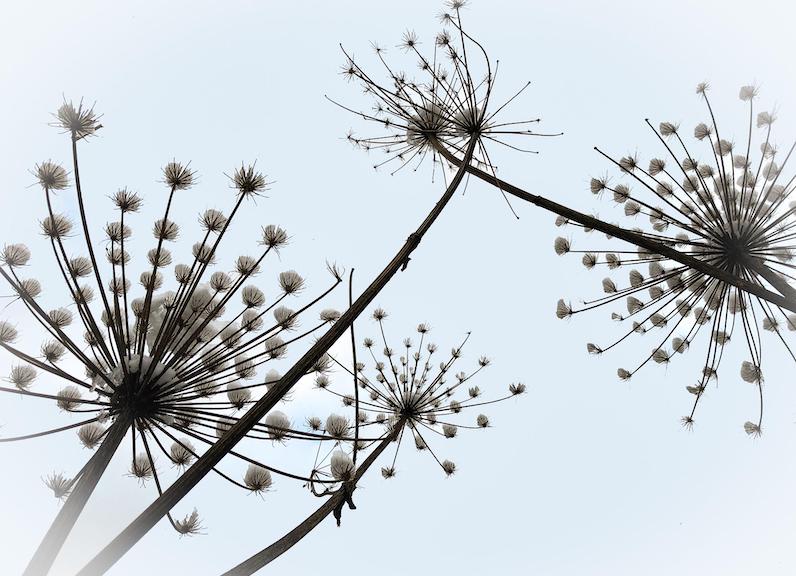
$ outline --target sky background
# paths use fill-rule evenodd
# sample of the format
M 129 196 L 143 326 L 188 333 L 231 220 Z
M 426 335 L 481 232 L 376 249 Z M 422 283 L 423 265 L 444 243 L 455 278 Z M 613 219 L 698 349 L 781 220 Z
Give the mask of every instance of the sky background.
M 345 513 L 340 530 L 330 519 L 268 569 L 274 575 L 330 573 L 397 575 L 423 573 L 571 575 L 792 574 L 796 571 L 796 483 L 793 367 L 772 337 L 764 340 L 766 415 L 762 438 L 747 438 L 742 423 L 756 416 L 756 391 L 737 376 L 744 351 L 736 345 L 726 358 L 719 387 L 712 384 L 690 433 L 679 425 L 692 400 L 683 388 L 694 381 L 701 365 L 696 350 L 666 367 L 650 366 L 627 383 L 616 381 L 615 368 L 631 364 L 656 344 L 648 337 L 598 358 L 587 356 L 585 341 L 606 342 L 619 333 L 606 308 L 562 322 L 553 315 L 557 298 L 586 299 L 600 294 L 600 271 L 585 271 L 576 257 L 560 258 L 553 253 L 554 216 L 515 201 L 516 221 L 496 191 L 474 181 L 451 202 L 408 266 L 375 301 L 391 313 L 388 326 L 396 344 L 420 322 L 432 324 L 434 340 L 445 350 L 470 330 L 469 360 L 486 353 L 495 362 L 477 383 L 487 394 L 500 395 L 512 381 L 526 382 L 529 394 L 488 410 L 493 426 L 435 447 L 459 467 L 448 479 L 426 454 L 404 451 L 393 481 L 370 473 L 356 493 L 358 511 Z M 324 94 L 359 108 L 370 105 L 357 88 L 340 77 L 341 42 L 369 69 L 377 68 L 368 44 L 376 40 L 411 74 L 416 64 L 395 47 L 405 29 L 414 29 L 429 48 L 438 29 L 438 2 L 400 2 L 16 2 L 5 6 L 0 29 L 0 109 L 5 110 L 2 166 L 0 242 L 27 242 L 35 253 L 29 273 L 43 282 L 47 307 L 66 305 L 47 246 L 37 232 L 46 207 L 28 169 L 48 158 L 68 164 L 69 140 L 47 124 L 64 97 L 95 102 L 105 128 L 81 149 L 81 170 L 95 235 L 111 217 L 107 195 L 125 185 L 144 195 L 148 208 L 132 223 L 143 250 L 150 246 L 150 225 L 166 200 L 159 168 L 175 157 L 200 171 L 201 183 L 175 200 L 184 250 L 194 241 L 196 213 L 210 207 L 228 210 L 234 198 L 223 173 L 254 159 L 276 184 L 239 218 L 235 246 L 225 246 L 222 258 L 254 249 L 260 224 L 278 223 L 294 238 L 260 283 L 266 289 L 282 269 L 295 268 L 308 278 L 311 294 L 326 286 L 325 259 L 356 268 L 355 285 L 361 287 L 377 274 L 442 193 L 442 182 L 432 182 L 430 164 L 392 176 L 342 139 L 350 127 L 365 135 L 379 132 L 324 100 Z M 746 109 L 737 96 L 741 84 L 759 84 L 762 106 L 778 109 L 777 142 L 789 146 L 796 131 L 791 68 L 793 12 L 780 2 L 581 2 L 493 2 L 475 1 L 464 13 L 466 26 L 500 64 L 497 99 L 508 97 L 529 79 L 533 86 L 502 115 L 507 121 L 543 117 L 542 129 L 566 132 L 561 138 L 530 141 L 539 156 L 492 148 L 502 177 L 529 190 L 615 221 L 620 215 L 609 201 L 589 194 L 588 179 L 610 169 L 592 149 L 595 144 L 618 156 L 638 151 L 644 160 L 662 153 L 642 120 L 681 122 L 689 130 L 706 115 L 693 87 L 707 79 L 722 130 L 743 138 Z M 207 535 L 181 539 L 163 521 L 111 570 L 110 574 L 217 574 L 279 537 L 319 504 L 298 486 L 282 480 L 261 500 L 210 476 L 174 510 L 178 517 L 198 506 Z M 59 507 L 40 479 L 53 470 L 74 473 L 91 454 L 70 433 L 0 447 L 3 522 L 0 526 L 0 573 L 20 573 Z M 130 446 L 124 444 L 79 522 L 54 573 L 71 575 L 152 500 L 155 489 L 126 476 Z M 0 434 L 21 434 L 72 421 L 50 403 L 11 396 L 0 399 Z M 293 404 L 283 405 L 294 421 L 332 410 L 303 383 Z M 301 468 L 311 466 L 311 452 L 261 446 L 262 456 Z M 19 326 L 26 349 L 36 350 L 41 339 L 16 304 L 1 314 Z M 58 195 L 59 209 L 75 214 L 70 190 Z M 365 316 L 357 324 L 359 339 L 376 331 Z M 570 229 L 576 249 L 597 240 Z M 0 376 L 9 373 L 11 358 L 0 357 Z

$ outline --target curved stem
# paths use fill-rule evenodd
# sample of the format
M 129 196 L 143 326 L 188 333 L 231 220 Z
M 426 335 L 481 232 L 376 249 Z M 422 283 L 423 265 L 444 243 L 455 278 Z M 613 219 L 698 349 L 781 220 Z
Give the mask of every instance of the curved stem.
M 219 462 L 279 401 L 312 367 L 348 329 L 354 321 L 383 289 L 398 271 L 406 268 L 410 256 L 420 243 L 423 236 L 431 227 L 455 193 L 466 172 L 465 168 L 459 168 L 445 192 L 415 232 L 409 235 L 405 243 L 383 270 L 339 319 L 330 328 L 256 404 L 220 439 L 159 497 L 80 571 L 77 576 L 99 575 L 106 571 L 131 548 Z M 469 143 L 464 158 L 464 165 L 469 166 L 477 141 L 474 137 Z
M 374 450 L 356 470 L 354 478 L 345 486 L 338 489 L 314 512 L 284 536 L 231 569 L 225 572 L 221 576 L 250 576 L 274 560 L 294 546 L 335 510 L 339 508 L 354 491 L 359 480 L 380 455 L 398 435 L 403 428 L 405 421 L 401 420 L 396 425 L 388 436 L 382 440 Z
M 437 140 L 432 140 L 435 149 L 449 162 L 458 167 L 464 166 L 467 172 L 507 193 L 589 228 L 595 229 L 680 263 L 690 268 L 724 282 L 772 303 L 796 313 L 796 299 L 788 292 L 783 296 L 714 266 L 704 261 L 685 254 L 669 246 L 648 238 L 641 234 L 608 223 L 577 211 L 543 197 L 529 193 L 517 187 L 475 167 L 451 153 Z M 780 286 L 774 286 L 779 290 Z

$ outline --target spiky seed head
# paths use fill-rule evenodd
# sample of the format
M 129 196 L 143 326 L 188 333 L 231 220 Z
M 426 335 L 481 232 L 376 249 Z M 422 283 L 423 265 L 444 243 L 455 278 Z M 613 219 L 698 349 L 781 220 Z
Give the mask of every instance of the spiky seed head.
M 288 237 L 286 231 L 276 225 L 271 224 L 262 228 L 262 238 L 261 243 L 270 248 L 278 249 L 288 243 Z
M 290 421 L 288 417 L 284 412 L 278 411 L 272 411 L 265 417 L 265 424 L 268 429 L 269 437 L 274 440 L 281 441 L 285 439 L 290 429 Z
M 190 282 L 192 275 L 190 267 L 184 264 L 177 264 L 174 269 L 175 278 L 178 283 L 182 285 L 188 284 Z
M 36 178 L 39 185 L 45 190 L 53 191 L 62 190 L 69 186 L 69 180 L 68 173 L 61 165 L 48 160 L 36 165 L 32 172 Z
M 236 383 L 229 383 L 228 385 L 227 396 L 230 403 L 238 410 L 242 409 L 251 398 L 251 389 L 247 388 L 240 388 Z
M 261 466 L 250 463 L 244 476 L 244 484 L 254 493 L 261 494 L 269 490 L 273 483 L 271 472 L 267 469 Z
M 56 404 L 62 411 L 74 411 L 81 403 L 81 391 L 75 386 L 71 385 L 65 387 L 58 392 Z
M 31 385 L 37 377 L 37 371 L 31 366 L 22 364 L 24 365 L 16 365 L 12 367 L 8 380 L 20 390 L 25 390 L 29 389 Z
M 694 132 L 694 136 L 696 139 L 701 141 L 708 137 L 712 134 L 713 128 L 704 123 L 700 123 L 695 127 Z
M 170 251 L 161 246 L 160 251 L 156 248 L 150 249 L 147 254 L 147 259 L 152 266 L 161 268 L 170 265 L 172 262 L 172 257 Z
M 143 203 L 142 199 L 135 193 L 125 188 L 121 188 L 111 198 L 118 209 L 123 213 L 130 213 L 139 211 Z
M 183 536 L 199 534 L 202 528 L 200 519 L 196 508 L 195 507 L 191 514 L 187 515 L 183 520 L 175 520 L 174 525 L 175 530 Z
M 776 116 L 767 111 L 763 111 L 757 114 L 756 124 L 758 128 L 770 126 L 776 121 Z M 770 143 L 764 143 L 760 146 L 764 156 L 768 158 L 774 156 L 775 149 Z
M 442 427 L 443 435 L 447 438 L 453 438 L 457 435 L 458 429 L 455 425 L 447 424 L 443 424 Z
M 275 320 L 278 326 L 285 330 L 293 330 L 298 324 L 298 314 L 293 310 L 284 306 L 280 306 L 274 309 L 273 314 Z
M 246 197 L 257 195 L 266 190 L 269 183 L 267 182 L 265 177 L 261 172 L 257 171 L 254 164 L 247 165 L 241 164 L 233 173 L 230 177 L 233 187 L 238 190 L 239 194 Z
M 41 294 L 41 284 L 37 280 L 32 278 L 24 279 L 19 283 L 18 289 L 19 293 L 27 296 L 34 299 Z
M 100 442 L 105 433 L 105 428 L 101 425 L 95 422 L 93 423 L 89 423 L 82 426 L 77 430 L 78 438 L 85 448 L 94 449 Z
M 688 340 L 681 337 L 674 337 L 672 340 L 672 347 L 675 352 L 680 353 L 684 353 L 688 348 L 689 344 Z
M 489 418 L 485 415 L 480 413 L 477 417 L 476 422 L 479 427 L 484 428 L 489 426 Z
M 456 470 L 456 466 L 454 462 L 446 459 L 441 464 L 442 468 L 446 475 L 446 476 L 450 476 L 454 474 Z
M 662 136 L 667 137 L 671 136 L 677 133 L 678 129 L 679 129 L 679 125 L 669 122 L 662 122 L 659 126 L 660 132 Z
M 653 361 L 660 364 L 667 364 L 670 360 L 669 353 L 665 350 L 658 348 L 653 351 L 652 356 Z
M 4 264 L 11 268 L 23 266 L 29 262 L 31 255 L 30 250 L 23 244 L 8 244 L 3 247 L 2 253 L 0 253 L 0 263 Z
M 554 244 L 554 249 L 557 255 L 563 255 L 569 252 L 571 247 L 569 240 L 563 237 L 556 237 Z
M 187 467 L 194 458 L 195 450 L 191 442 L 187 439 L 183 439 L 178 442 L 176 441 L 170 446 L 169 454 L 172 461 L 177 467 Z
M 45 478 L 44 481 L 45 485 L 51 490 L 57 499 L 63 499 L 68 495 L 71 490 L 71 486 L 72 480 L 66 477 L 61 473 L 52 473 Z
M 573 312 L 571 306 L 564 301 L 563 299 L 559 299 L 557 303 L 556 311 L 556 315 L 559 319 L 563 319 L 567 318 L 571 316 Z
M 294 294 L 302 290 L 304 286 L 304 280 L 295 270 L 289 270 L 280 273 L 279 278 L 280 288 L 287 294 Z
M 761 368 L 752 362 L 744 361 L 742 363 L 740 373 L 743 380 L 750 383 L 759 384 L 763 381 Z
M 307 417 L 306 424 L 308 428 L 314 431 L 319 431 L 322 426 L 322 422 L 320 418 L 316 416 Z
M 339 450 L 332 453 L 330 464 L 330 470 L 332 477 L 339 481 L 343 481 L 344 482 L 353 479 L 355 468 L 353 461 L 349 455 Z
M 154 473 L 151 461 L 145 452 L 136 454 L 131 463 L 130 474 L 142 481 L 144 481 L 152 477 Z
M 179 234 L 179 226 L 174 222 L 170 220 L 159 219 L 155 221 L 153 228 L 153 235 L 157 240 L 170 241 L 176 240 Z
M 18 332 L 16 328 L 7 321 L 0 321 L 0 343 L 7 344 L 13 343 L 18 337 Z
M 48 216 L 41 221 L 41 228 L 44 235 L 53 239 L 63 238 L 71 232 L 73 224 L 66 216 L 58 214 L 52 214 L 54 215 Z
M 84 284 L 77 287 L 75 291 L 75 301 L 79 303 L 88 303 L 92 301 L 94 297 L 94 290 L 88 285 Z
M 322 374 L 332 371 L 333 361 L 328 354 L 325 354 L 315 362 L 311 368 L 309 372 L 314 372 Z
M 744 425 L 744 430 L 746 434 L 751 436 L 758 437 L 762 434 L 762 430 L 759 425 L 750 421 L 746 421 Z
M 513 383 L 509 385 L 509 390 L 512 395 L 519 395 L 525 393 L 527 388 L 524 383 Z
M 71 134 L 72 139 L 76 141 L 86 137 L 94 135 L 102 126 L 99 122 L 100 115 L 94 112 L 93 106 L 89 108 L 84 106 L 81 99 L 77 107 L 70 101 L 66 101 L 60 106 L 55 115 L 56 121 L 51 125 L 62 128 L 66 132 Z
M 163 182 L 172 189 L 177 190 L 184 190 L 190 188 L 194 183 L 196 172 L 190 169 L 189 163 L 185 165 L 176 161 L 172 161 L 162 168 L 163 176 Z
M 208 232 L 218 233 L 223 229 L 227 222 L 226 216 L 221 212 L 215 209 L 208 209 L 200 216 L 199 221 L 202 229 Z
M 394 477 L 396 474 L 396 469 L 392 466 L 388 466 L 390 467 L 382 467 L 381 469 L 381 473 L 383 477 L 383 478 L 388 479 Z
M 585 268 L 591 270 L 598 262 L 598 256 L 593 253 L 585 253 L 582 258 L 582 263 Z
M 758 88 L 751 85 L 741 86 L 739 93 L 739 98 L 743 101 L 750 101 L 756 97 L 758 93 Z
M 158 290 L 162 287 L 163 283 L 163 276 L 158 271 L 153 274 L 151 270 L 143 271 L 139 277 L 140 285 L 152 291 Z
M 327 434 L 338 440 L 347 438 L 350 434 L 350 424 L 347 418 L 343 416 L 335 414 L 332 414 L 327 418 L 325 427 Z
M 59 328 L 64 328 L 68 326 L 72 323 L 73 317 L 72 313 L 68 309 L 64 308 L 58 308 L 48 312 L 48 316 L 50 320 L 53 325 Z
M 265 295 L 258 287 L 251 285 L 246 285 L 241 292 L 241 297 L 242 301 L 247 308 L 260 308 L 265 302 Z
M 77 278 L 82 278 L 90 275 L 93 271 L 93 267 L 91 261 L 85 257 L 74 257 L 69 260 L 67 264 L 67 269 L 71 275 Z
M 237 258 L 235 262 L 235 269 L 238 274 L 246 277 L 256 275 L 260 269 L 256 259 L 250 256 L 242 255 Z
M 336 321 L 340 318 L 341 314 L 340 312 L 334 309 L 323 309 L 319 315 L 322 322 L 332 323 Z
M 605 179 L 595 178 L 591 178 L 590 185 L 590 189 L 592 193 L 596 195 L 601 193 L 606 187 L 607 183 Z

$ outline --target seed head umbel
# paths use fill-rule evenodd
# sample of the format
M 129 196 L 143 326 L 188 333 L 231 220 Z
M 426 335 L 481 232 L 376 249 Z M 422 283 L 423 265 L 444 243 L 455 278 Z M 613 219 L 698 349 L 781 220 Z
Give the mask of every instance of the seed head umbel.
M 618 171 L 622 181 L 615 184 L 604 178 L 591 179 L 591 193 L 610 193 L 634 232 L 712 266 L 718 270 L 792 298 L 796 297 L 791 269 L 796 255 L 792 240 L 796 226 L 793 177 L 786 174 L 794 147 L 782 153 L 773 147 L 775 114 L 758 108 L 759 89 L 749 84 L 739 89 L 741 111 L 740 133 L 735 137 L 731 128 L 719 124 L 710 102 L 707 83 L 701 83 L 695 90 L 705 105 L 705 120 L 693 128 L 693 138 L 676 122 L 645 123 L 660 144 L 659 154 L 644 164 L 635 153 L 617 159 L 598 148 L 597 152 Z M 560 299 L 555 315 L 563 319 L 595 308 L 621 306 L 610 314 L 624 329 L 623 334 L 607 343 L 588 343 L 588 352 L 602 355 L 631 337 L 654 335 L 654 347 L 630 368 L 620 368 L 617 373 L 623 381 L 650 365 L 668 366 L 680 362 L 687 351 L 696 350 L 704 359 L 697 384 L 685 386 L 692 405 L 684 424 L 690 428 L 710 379 L 716 377 L 727 347 L 737 342 L 750 358 L 740 365 L 740 378 L 758 388 L 758 418 L 754 426 L 761 428 L 763 411 L 762 344 L 766 333 L 773 333 L 788 358 L 796 358 L 787 334 L 796 327 L 794 315 L 746 290 L 644 248 L 612 247 L 610 237 L 605 244 L 588 246 L 582 261 L 587 268 L 612 272 L 615 276 L 602 279 L 603 294 L 576 309 Z M 555 240 L 555 252 L 560 255 L 573 251 L 568 241 L 560 237 Z

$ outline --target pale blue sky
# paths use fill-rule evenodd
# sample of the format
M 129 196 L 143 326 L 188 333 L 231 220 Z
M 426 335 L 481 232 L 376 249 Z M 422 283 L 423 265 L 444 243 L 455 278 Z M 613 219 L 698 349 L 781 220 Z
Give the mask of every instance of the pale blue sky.
M 328 573 L 399 575 L 418 573 L 573 575 L 792 574 L 796 571 L 796 465 L 791 455 L 796 435 L 792 369 L 773 340 L 767 345 L 765 436 L 747 438 L 741 424 L 756 415 L 755 390 L 733 374 L 744 355 L 729 354 L 727 376 L 706 398 L 692 433 L 678 424 L 691 402 L 683 387 L 693 381 L 701 360 L 696 353 L 665 368 L 654 365 L 627 383 L 617 382 L 614 370 L 653 346 L 647 340 L 598 359 L 587 356 L 584 343 L 618 334 L 605 309 L 562 323 L 553 314 L 557 298 L 586 299 L 600 293 L 599 274 L 584 271 L 577 260 L 555 257 L 553 216 L 515 202 L 521 220 L 514 221 L 496 191 L 473 181 L 464 196 L 458 194 L 403 272 L 376 301 L 391 312 L 390 330 L 397 340 L 423 320 L 435 327 L 435 341 L 445 349 L 471 329 L 470 357 L 487 354 L 495 361 L 478 385 L 498 395 L 512 381 L 525 381 L 529 394 L 488 411 L 495 426 L 443 446 L 460 471 L 447 479 L 427 456 L 407 449 L 392 482 L 370 474 L 357 492 L 358 511 L 345 514 L 341 530 L 328 521 L 269 569 L 273 575 Z M 277 269 L 296 268 L 315 286 L 325 285 L 324 259 L 355 267 L 359 287 L 373 277 L 442 193 L 426 168 L 393 176 L 369 168 L 374 161 L 342 140 L 347 129 L 372 130 L 324 100 L 324 93 L 351 104 L 368 105 L 357 89 L 339 77 L 339 42 L 370 63 L 370 40 L 392 48 L 409 27 L 429 44 L 437 30 L 438 2 L 31 2 L 6 5 L 0 28 L 0 109 L 5 109 L 0 242 L 28 242 L 34 251 L 33 273 L 50 288 L 52 261 L 36 229 L 45 207 L 27 169 L 47 158 L 68 162 L 68 141 L 47 125 L 62 96 L 88 99 L 104 114 L 102 135 L 81 147 L 83 177 L 96 230 L 109 217 L 105 195 L 126 184 L 146 196 L 149 209 L 133 228 L 143 239 L 165 196 L 158 169 L 172 158 L 192 160 L 202 184 L 176 201 L 182 223 L 206 207 L 228 208 L 233 196 L 222 173 L 253 159 L 277 183 L 239 223 L 240 244 L 254 243 L 259 224 L 279 223 L 294 236 Z M 742 135 L 745 109 L 736 96 L 741 84 L 759 83 L 762 104 L 779 108 L 778 142 L 788 145 L 796 132 L 791 67 L 793 9 L 776 2 L 529 2 L 480 0 L 464 12 L 468 28 L 500 62 L 499 94 L 507 96 L 529 79 L 533 84 L 505 118 L 543 117 L 543 129 L 566 132 L 562 138 L 531 142 L 541 156 L 494 150 L 504 179 L 612 220 L 620 218 L 611 205 L 588 194 L 588 179 L 609 169 L 591 148 L 596 144 L 617 155 L 637 151 L 646 159 L 659 152 L 642 119 L 681 121 L 689 128 L 705 116 L 693 86 L 707 78 L 722 127 Z M 163 522 L 110 571 L 114 574 L 216 574 L 284 533 L 319 502 L 285 481 L 261 501 L 210 477 L 176 508 L 177 516 L 199 507 L 208 535 L 181 539 Z M 73 473 L 90 454 L 70 434 L 0 447 L 3 521 L 0 525 L 0 573 L 19 574 L 58 508 L 39 478 L 55 469 Z M 154 489 L 125 476 L 129 452 L 123 451 L 96 492 L 57 573 L 69 575 L 152 500 Z M 4 396 L 0 402 L 3 435 L 70 421 L 53 406 Z M 272 457 L 303 466 L 307 453 L 291 456 L 289 447 Z M 12 308 L 6 314 L 26 333 L 22 314 Z M 31 329 L 22 340 L 33 350 L 40 340 Z M 357 326 L 361 338 L 374 330 L 365 318 Z M 305 409 L 289 405 L 284 409 L 298 419 Z M 7 374 L 11 361 L 2 356 L 0 375 Z M 73 210 L 65 193 L 60 200 L 63 210 Z M 587 244 L 582 235 L 570 231 L 575 243 Z M 312 407 L 310 391 L 298 399 Z

